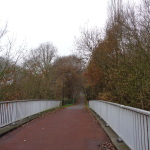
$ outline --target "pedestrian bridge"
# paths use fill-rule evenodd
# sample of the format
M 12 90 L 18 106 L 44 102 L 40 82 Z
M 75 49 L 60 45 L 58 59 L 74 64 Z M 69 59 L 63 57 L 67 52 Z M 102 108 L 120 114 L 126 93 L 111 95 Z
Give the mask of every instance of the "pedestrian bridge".
M 63 150 L 72 150 L 84 149 L 89 150 L 93 149 L 92 145 L 97 144 L 98 140 L 87 140 L 85 141 L 85 137 L 90 137 L 92 134 L 92 138 L 96 138 L 101 139 L 101 141 L 105 142 L 109 141 L 105 135 L 103 137 L 103 130 L 99 133 L 96 125 L 92 127 L 92 123 L 89 120 L 88 116 L 83 113 L 84 111 L 82 103 L 81 105 L 77 105 L 72 107 L 68 107 L 68 109 L 58 112 L 56 116 L 52 118 L 51 122 L 46 122 L 39 120 L 40 126 L 44 133 L 44 137 L 40 141 L 46 144 L 46 141 L 41 141 L 45 138 L 49 139 L 50 137 L 45 133 L 50 134 L 52 139 L 48 142 L 52 144 L 50 141 L 52 141 L 55 139 L 55 147 L 53 147 L 53 150 L 58 149 Z M 111 128 L 118 136 L 118 140 L 126 143 L 131 150 L 150 150 L 150 112 L 126 106 L 108 102 L 97 100 L 93 100 L 89 102 L 89 108 L 96 112 L 100 119 L 104 120 L 107 126 Z M 11 124 L 14 125 L 20 120 L 27 118 L 44 111 L 57 107 L 61 106 L 61 101 L 45 100 L 25 100 L 23 101 L 12 101 L 0 102 L 0 130 Z M 0 139 L 0 147 L 3 148 L 2 150 L 10 149 L 10 147 L 2 145 L 2 140 L 4 144 L 8 140 Z M 83 146 L 80 142 L 83 140 L 85 142 L 88 147 L 83 148 Z M 72 146 L 68 145 L 68 147 L 64 147 L 63 144 L 68 144 L 69 139 L 73 139 L 69 142 Z M 18 146 L 18 150 L 31 149 L 26 147 L 25 148 Z M 64 135 L 67 137 L 68 141 L 62 142 L 65 137 L 60 137 Z M 24 139 L 25 145 L 28 145 L 28 140 L 29 139 Z M 58 142 L 56 142 L 60 138 L 59 142 L 62 146 L 57 147 Z M 71 129 L 67 129 L 69 125 L 73 127 Z M 32 135 L 32 130 L 30 130 L 25 132 L 31 132 Z M 43 150 L 50 149 L 45 147 Z M 49 126 L 52 125 L 52 127 L 47 127 L 46 124 Z M 84 135 L 83 139 L 79 139 Z M 80 144 L 80 148 L 76 146 Z M 57 136 L 54 134 L 58 132 Z M 38 140 L 37 146 L 40 142 Z M 60 122 L 56 121 L 60 119 Z M 97 132 L 93 131 L 97 129 Z M 16 147 L 14 147 L 14 150 L 16 150 Z M 74 142 L 71 144 L 72 140 Z M 12 146 L 11 150 L 13 148 L 13 144 Z M 30 144 L 29 145 L 34 149 Z M 74 132 L 72 131 L 74 128 Z

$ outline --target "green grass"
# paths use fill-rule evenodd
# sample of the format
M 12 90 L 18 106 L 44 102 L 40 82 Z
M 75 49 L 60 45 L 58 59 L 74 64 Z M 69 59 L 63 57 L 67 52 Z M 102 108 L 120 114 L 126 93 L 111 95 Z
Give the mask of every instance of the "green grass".
M 74 105 L 75 104 L 67 104 L 61 107 L 66 107 Z

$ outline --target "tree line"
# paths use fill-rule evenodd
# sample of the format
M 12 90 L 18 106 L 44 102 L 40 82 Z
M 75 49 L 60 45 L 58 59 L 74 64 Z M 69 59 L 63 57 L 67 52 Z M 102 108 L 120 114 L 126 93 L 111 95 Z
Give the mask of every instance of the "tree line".
M 65 56 L 61 57 L 57 55 L 57 48 L 51 43 L 42 43 L 39 47 L 32 49 L 28 55 L 18 64 L 18 58 L 20 58 L 20 53 L 16 56 L 13 59 L 10 54 L 13 44 L 10 40 L 4 45 L 1 44 L 3 39 L 7 33 L 7 26 L 0 29 L 0 100 L 31 99 L 52 99 L 71 100 L 75 101 L 78 97 L 81 91 L 85 93 L 87 99 L 98 99 L 115 102 L 122 104 L 140 108 L 150 110 L 150 63 L 150 15 L 149 17 L 150 12 L 149 8 L 150 4 L 149 0 L 141 0 L 140 4 L 135 6 L 129 3 L 128 4 L 120 0 L 111 0 L 108 10 L 108 19 L 104 28 L 100 29 L 98 27 L 93 29 L 82 28 L 81 31 L 80 36 L 75 39 L 75 48 L 77 53 L 69 56 Z
M 38 48 L 31 50 L 27 56 L 23 58 L 22 63 L 15 62 L 13 58 L 8 57 L 1 47 L 1 53 L 4 53 L 4 55 L 0 57 L 0 100 L 4 101 L 5 100 L 10 100 L 39 99 L 70 100 L 75 101 L 78 97 L 80 90 L 81 86 L 82 86 L 80 81 L 81 77 L 82 67 L 82 63 L 81 59 L 74 55 L 59 57 L 57 54 L 57 48 L 53 44 L 49 42 L 50 43 L 45 43 L 41 44 Z M 7 53 L 10 53 L 7 49 Z
M 80 53 L 82 58 L 86 60 L 86 67 L 83 73 L 85 91 L 88 99 L 100 99 L 115 102 L 122 104 L 140 108 L 150 110 L 150 50 L 150 11 L 149 9 L 150 5 L 150 1 L 146 0 L 142 0 L 140 4 L 135 6 L 130 4 L 126 4 L 120 0 L 112 0 L 109 9 L 108 20 L 104 29 L 91 29 L 91 30 L 83 28 L 81 31 L 81 36 L 77 39 L 75 44 L 77 49 Z

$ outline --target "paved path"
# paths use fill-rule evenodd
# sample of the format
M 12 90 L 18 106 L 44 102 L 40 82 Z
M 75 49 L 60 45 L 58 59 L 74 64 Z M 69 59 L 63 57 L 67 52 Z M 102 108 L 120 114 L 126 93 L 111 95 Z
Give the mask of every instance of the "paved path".
M 79 104 L 77 105 L 76 105 L 69 107 L 65 108 L 68 109 L 73 109 L 71 110 L 76 109 L 84 109 L 84 105 L 83 104 Z
M 102 143 L 109 142 L 108 138 L 101 127 L 95 122 L 90 114 L 83 110 L 83 106 L 84 105 L 80 104 L 79 105 L 66 108 L 67 109 L 62 109 L 54 113 L 47 114 L 47 115 L 34 120 L 15 130 L 5 135 L 0 138 L 0 150 L 99 150 L 99 146 L 98 145 Z

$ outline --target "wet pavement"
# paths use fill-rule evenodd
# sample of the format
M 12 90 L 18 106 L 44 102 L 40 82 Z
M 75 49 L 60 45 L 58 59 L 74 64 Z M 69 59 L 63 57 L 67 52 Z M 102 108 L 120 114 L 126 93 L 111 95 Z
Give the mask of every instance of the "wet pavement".
M 50 113 L 44 116 L 38 118 L 1 137 L 0 140 L 0 150 L 99 150 L 99 145 L 108 142 L 110 142 L 109 139 L 103 130 L 100 125 L 97 124 L 93 118 L 88 112 L 83 109 L 84 105 L 83 104 L 79 104 L 74 106 L 68 107 L 55 112 L 56 113 Z

